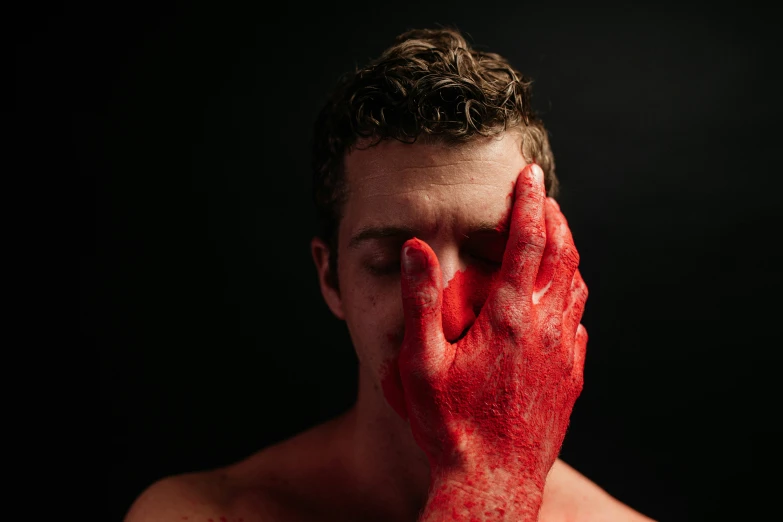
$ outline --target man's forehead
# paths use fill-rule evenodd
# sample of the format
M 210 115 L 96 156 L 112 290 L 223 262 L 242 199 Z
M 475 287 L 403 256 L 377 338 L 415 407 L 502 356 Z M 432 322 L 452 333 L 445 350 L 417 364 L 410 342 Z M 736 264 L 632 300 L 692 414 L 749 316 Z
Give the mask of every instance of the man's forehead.
M 447 185 L 464 183 L 498 185 L 506 186 L 509 180 L 513 180 L 526 163 L 521 153 L 521 135 L 510 132 L 496 138 L 480 138 L 461 144 L 432 143 L 402 143 L 396 140 L 387 140 L 369 147 L 352 149 L 345 160 L 345 173 L 350 193 L 378 192 L 384 194 L 396 188 L 414 190 L 435 185 Z
M 370 239 L 420 236 L 431 237 L 442 231 L 463 236 L 491 232 L 495 235 L 507 229 L 506 214 L 511 205 L 514 182 L 526 163 L 521 153 L 521 141 L 512 139 L 492 139 L 456 147 L 426 144 L 382 143 L 373 148 L 355 151 L 345 164 L 348 184 L 348 196 L 343 222 L 352 247 Z

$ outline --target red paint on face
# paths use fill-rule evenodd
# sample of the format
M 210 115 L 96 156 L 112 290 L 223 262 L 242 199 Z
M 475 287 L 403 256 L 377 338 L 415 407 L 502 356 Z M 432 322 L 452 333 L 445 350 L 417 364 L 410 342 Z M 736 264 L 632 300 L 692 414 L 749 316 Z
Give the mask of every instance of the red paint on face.
M 455 343 L 468 328 L 472 325 L 486 300 L 493 279 L 492 275 L 470 264 L 464 271 L 458 271 L 449 282 L 443 293 L 442 319 L 444 334 L 447 340 Z M 408 416 L 402 384 L 398 366 L 398 359 L 396 355 L 382 365 L 380 372 L 382 390 L 387 401 L 397 414 L 406 421 Z M 402 341 L 399 336 L 391 333 L 386 336 L 389 341 L 393 343 Z
M 488 296 L 495 274 L 474 265 L 468 265 L 465 270 L 456 272 L 443 290 L 442 319 L 444 335 L 449 342 L 457 342 L 465 332 L 473 324 Z M 380 370 L 380 379 L 382 390 L 387 401 L 397 414 L 405 420 L 409 419 L 405 404 L 405 399 L 398 367 L 398 360 L 396 356 L 385 362 Z M 510 223 L 510 208 L 514 193 L 513 186 L 507 197 L 509 201 L 509 208 L 498 221 L 496 228 L 500 235 L 507 237 Z M 391 343 L 402 343 L 402 337 L 395 333 L 387 333 L 386 338 Z
M 449 342 L 456 342 L 474 322 L 480 310 L 487 298 L 491 282 L 491 276 L 474 265 L 470 265 L 463 271 L 458 271 L 443 290 L 442 317 L 444 335 Z
M 458 271 L 446 285 L 443 291 L 442 315 L 444 334 L 448 342 L 456 342 L 474 322 L 486 300 L 496 274 L 480 268 L 475 264 L 471 264 L 463 271 Z M 514 183 L 506 198 L 508 202 L 508 209 L 497 222 L 495 229 L 502 237 L 508 237 L 514 192 Z

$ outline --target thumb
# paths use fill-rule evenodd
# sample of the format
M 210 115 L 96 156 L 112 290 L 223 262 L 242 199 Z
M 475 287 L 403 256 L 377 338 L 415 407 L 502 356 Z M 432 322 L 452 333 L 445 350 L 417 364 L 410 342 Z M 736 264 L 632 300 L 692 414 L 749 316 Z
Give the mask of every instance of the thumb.
M 443 332 L 441 311 L 442 303 L 441 273 L 437 257 L 430 247 L 423 241 L 414 238 L 405 242 L 402 248 L 402 266 L 401 285 L 405 324 L 405 335 L 400 355 L 400 364 L 409 365 L 430 375 L 440 366 L 447 343 Z

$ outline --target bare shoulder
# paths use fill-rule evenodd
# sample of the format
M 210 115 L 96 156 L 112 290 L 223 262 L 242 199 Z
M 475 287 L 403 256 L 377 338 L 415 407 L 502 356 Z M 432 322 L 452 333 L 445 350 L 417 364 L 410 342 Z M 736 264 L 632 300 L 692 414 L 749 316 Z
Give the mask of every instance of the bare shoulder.
M 319 449 L 323 447 L 320 430 L 313 429 L 268 447 L 236 463 L 212 470 L 175 475 L 158 480 L 143 491 L 134 502 L 126 515 L 124 522 L 209 522 L 268 522 L 321 520 L 310 513 L 311 507 L 299 489 L 313 489 L 311 477 L 318 477 L 310 468 L 319 462 Z
M 230 474 L 229 468 L 202 472 L 181 474 L 160 479 L 145 489 L 136 499 L 127 513 L 124 522 L 147 522 L 198 521 L 227 522 L 262 522 L 281 519 L 279 506 L 273 497 L 265 494 L 262 488 L 251 488 Z
M 540 518 L 541 522 L 562 522 L 576 520 L 583 522 L 595 521 L 610 522 L 654 522 L 654 520 L 621 502 L 568 464 L 558 459 L 549 474 L 545 488 Z

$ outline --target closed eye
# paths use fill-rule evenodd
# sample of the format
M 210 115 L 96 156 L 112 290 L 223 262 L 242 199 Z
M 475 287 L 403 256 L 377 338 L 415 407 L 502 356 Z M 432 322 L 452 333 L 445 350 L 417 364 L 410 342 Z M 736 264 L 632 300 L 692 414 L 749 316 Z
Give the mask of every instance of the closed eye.
M 494 270 L 499 269 L 502 264 L 502 255 L 498 256 L 493 253 L 492 255 L 488 255 L 482 252 L 482 253 L 469 254 L 468 256 L 470 260 L 479 265 Z
M 398 259 L 395 263 L 385 263 L 379 264 L 371 263 L 365 264 L 365 268 L 371 275 L 377 276 L 400 275 L 401 271 L 401 265 Z

